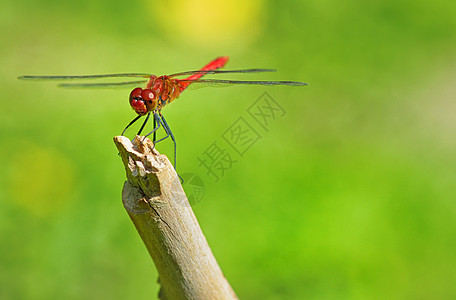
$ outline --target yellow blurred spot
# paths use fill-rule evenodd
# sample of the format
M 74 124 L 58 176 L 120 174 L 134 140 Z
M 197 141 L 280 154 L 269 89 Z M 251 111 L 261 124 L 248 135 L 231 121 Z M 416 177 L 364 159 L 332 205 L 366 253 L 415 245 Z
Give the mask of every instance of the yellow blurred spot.
M 39 216 L 46 216 L 61 210 L 64 204 L 71 200 L 72 193 L 74 186 L 74 168 L 71 162 L 60 153 L 54 150 L 43 148 L 29 142 L 21 142 L 16 142 L 17 147 L 10 161 L 10 192 L 14 201 L 23 208 Z
M 195 0 L 191 1 L 183 0 L 154 1 L 148 0 L 148 7 L 155 18 L 154 21 L 160 25 L 163 32 L 171 39 L 183 39 L 191 43 L 198 45 L 218 47 L 217 46 L 242 43 L 251 40 L 258 35 L 261 24 L 263 4 L 263 0 Z

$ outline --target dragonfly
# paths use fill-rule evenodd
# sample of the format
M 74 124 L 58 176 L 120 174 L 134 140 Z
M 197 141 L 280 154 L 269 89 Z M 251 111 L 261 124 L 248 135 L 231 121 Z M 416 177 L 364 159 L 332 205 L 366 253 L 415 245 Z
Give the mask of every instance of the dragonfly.
M 250 69 L 228 70 L 219 70 L 228 62 L 229 56 L 222 56 L 213 60 L 199 70 L 182 72 L 166 75 L 158 76 L 145 73 L 127 73 L 92 75 L 54 76 L 21 76 L 17 79 L 26 80 L 44 80 L 65 81 L 99 79 L 112 78 L 136 78 L 136 80 L 130 79 L 124 79 L 129 81 L 113 82 L 98 82 L 82 83 L 76 82 L 59 84 L 59 87 L 70 88 L 103 88 L 134 87 L 129 96 L 129 103 L 132 109 L 136 112 L 137 116 L 129 122 L 120 135 L 125 135 L 126 130 L 142 117 L 146 117 L 145 118 L 137 133 L 138 137 L 142 132 L 152 114 L 153 118 L 153 129 L 143 137 L 145 138 L 153 134 L 153 145 L 170 137 L 174 146 L 174 168 L 176 169 L 177 154 L 176 140 L 161 110 L 168 104 L 177 99 L 180 95 L 190 84 L 210 86 L 250 85 L 273 86 L 305 86 L 309 83 L 290 81 L 260 81 L 238 80 L 206 79 L 202 79 L 203 76 L 211 74 L 225 74 L 248 73 L 273 72 L 277 70 L 271 69 Z M 162 126 L 166 136 L 156 141 L 156 132 Z M 177 78 L 183 76 L 189 76 L 182 79 Z

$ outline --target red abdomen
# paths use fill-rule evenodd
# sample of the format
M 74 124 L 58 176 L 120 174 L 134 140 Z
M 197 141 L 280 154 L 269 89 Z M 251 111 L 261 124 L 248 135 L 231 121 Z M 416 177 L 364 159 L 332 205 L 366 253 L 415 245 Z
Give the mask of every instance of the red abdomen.
M 204 71 L 215 70 L 220 68 L 224 66 L 227 62 L 229 58 L 228 56 L 222 56 L 224 57 L 219 57 L 212 61 L 202 68 L 199 70 Z M 205 75 L 203 74 L 195 74 L 183 79 L 186 80 L 196 80 Z M 184 82 L 180 83 L 180 92 L 181 92 L 186 89 L 191 82 Z

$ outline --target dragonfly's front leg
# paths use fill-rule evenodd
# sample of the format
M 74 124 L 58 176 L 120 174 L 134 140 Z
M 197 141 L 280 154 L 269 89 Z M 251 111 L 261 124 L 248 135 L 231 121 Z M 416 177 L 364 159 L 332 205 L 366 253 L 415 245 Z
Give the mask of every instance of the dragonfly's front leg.
M 147 116 L 145 120 L 139 130 L 137 134 L 139 136 L 144 128 L 149 119 L 150 115 L 151 112 L 150 111 L 147 115 Z
M 125 128 L 122 132 L 121 135 L 123 136 L 126 130 L 140 118 L 143 116 L 141 115 L 139 115 L 135 117 Z
M 160 117 L 158 116 L 156 112 L 154 112 L 154 127 L 152 131 L 145 135 L 143 140 L 151 134 L 153 133 L 154 135 L 154 139 L 153 143 L 154 147 L 157 142 L 155 140 L 155 136 L 156 132 L 160 127 L 161 126 Z M 155 128 L 155 126 L 158 121 L 158 124 Z

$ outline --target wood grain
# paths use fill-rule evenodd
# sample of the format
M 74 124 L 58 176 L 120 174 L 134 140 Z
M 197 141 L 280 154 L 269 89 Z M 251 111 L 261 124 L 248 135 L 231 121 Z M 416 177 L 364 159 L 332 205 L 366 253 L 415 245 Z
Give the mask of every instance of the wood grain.
M 126 171 L 127 180 L 124 184 L 122 194 L 123 204 L 153 260 L 158 271 L 161 288 L 159 294 L 159 299 L 238 299 L 222 272 L 210 248 L 187 199 L 175 170 L 167 157 L 158 153 L 149 139 L 137 136 L 133 142 L 122 136 L 118 136 L 113 139 L 119 151 Z

